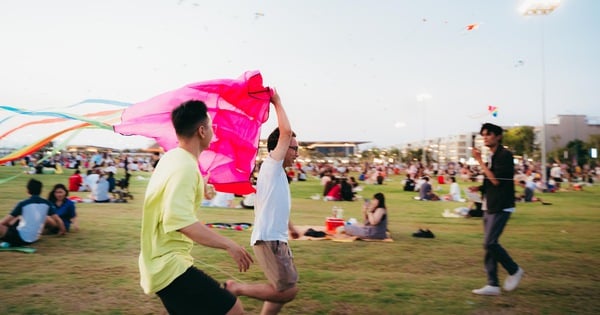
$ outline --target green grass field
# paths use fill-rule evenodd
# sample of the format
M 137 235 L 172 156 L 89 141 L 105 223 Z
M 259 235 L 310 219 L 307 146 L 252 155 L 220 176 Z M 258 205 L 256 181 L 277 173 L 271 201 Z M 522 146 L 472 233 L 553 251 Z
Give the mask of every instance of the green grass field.
M 402 192 L 400 176 L 392 177 L 382 185 L 366 185 L 361 195 L 368 197 L 382 191 L 387 197 L 391 233 L 395 241 L 391 243 L 357 241 L 349 243 L 325 241 L 290 241 L 300 276 L 300 292 L 296 299 L 284 307 L 282 314 L 600 314 L 600 231 L 600 186 L 585 187 L 584 191 L 547 194 L 540 196 L 553 205 L 519 204 L 500 241 L 526 272 L 519 289 L 496 297 L 473 296 L 471 290 L 486 284 L 483 267 L 482 228 L 481 219 L 445 218 L 440 215 L 446 208 L 453 209 L 464 204 L 451 202 L 420 202 L 412 199 L 415 193 Z M 130 202 L 104 204 L 82 203 L 77 205 L 81 230 L 63 237 L 45 236 L 35 246 L 37 253 L 0 252 L 0 314 L 165 314 L 164 308 L 157 297 L 145 295 L 140 288 L 137 264 L 142 198 L 150 173 L 135 173 L 130 187 L 136 199 Z M 359 217 L 361 202 L 327 202 L 309 199 L 311 195 L 321 192 L 322 188 L 316 178 L 305 182 L 292 182 L 292 221 L 298 225 L 322 225 L 334 204 L 343 207 L 345 218 Z M 0 170 L 0 180 L 19 174 L 16 178 L 0 185 L 0 217 L 9 213 L 18 201 L 27 197 L 25 183 L 32 176 L 44 182 L 44 198 L 56 182 L 66 183 L 71 170 L 59 175 L 26 175 L 17 167 L 2 166 Z M 245 282 L 263 282 L 265 277 L 255 264 L 247 273 L 240 273 L 225 251 L 196 246 L 193 251 L 198 266 L 220 281 L 233 277 Z M 198 215 L 205 222 L 253 222 L 253 212 L 249 210 L 205 208 Z M 246 246 L 251 253 L 249 231 L 218 230 L 223 234 Z M 429 228 L 436 234 L 436 239 L 417 239 L 410 235 L 419 228 Z M 247 314 L 257 314 L 262 304 L 258 301 L 242 297 Z M 442 185 L 443 192 L 448 192 L 448 185 Z M 501 281 L 507 275 L 501 270 Z M 87 193 L 74 193 L 83 197 Z

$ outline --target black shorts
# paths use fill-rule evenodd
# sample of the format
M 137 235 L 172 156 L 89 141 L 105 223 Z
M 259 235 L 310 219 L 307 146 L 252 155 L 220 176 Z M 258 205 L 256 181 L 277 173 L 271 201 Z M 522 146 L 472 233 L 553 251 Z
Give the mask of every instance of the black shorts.
M 165 288 L 157 292 L 158 295 L 169 314 L 226 314 L 236 303 L 237 297 L 225 289 L 221 287 L 219 283 L 211 277 L 193 266 L 188 269 Z
M 21 238 L 19 233 L 17 229 L 16 228 L 18 224 L 18 220 L 14 225 L 9 226 L 7 231 L 3 238 L 2 236 L 2 241 L 8 242 L 11 246 L 15 246 L 16 247 L 26 245 L 30 245 L 31 243 L 25 241 Z

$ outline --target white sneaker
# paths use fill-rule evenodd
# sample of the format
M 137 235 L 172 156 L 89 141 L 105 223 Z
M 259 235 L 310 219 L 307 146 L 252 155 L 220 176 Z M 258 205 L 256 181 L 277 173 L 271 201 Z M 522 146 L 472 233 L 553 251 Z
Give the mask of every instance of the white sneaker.
M 479 289 L 475 289 L 471 292 L 478 295 L 495 296 L 502 294 L 499 286 L 493 286 L 487 285 Z
M 517 288 L 518 285 L 524 273 L 523 269 L 519 267 L 519 268 L 515 274 L 511 275 L 508 276 L 505 280 L 503 288 L 507 291 L 511 291 Z

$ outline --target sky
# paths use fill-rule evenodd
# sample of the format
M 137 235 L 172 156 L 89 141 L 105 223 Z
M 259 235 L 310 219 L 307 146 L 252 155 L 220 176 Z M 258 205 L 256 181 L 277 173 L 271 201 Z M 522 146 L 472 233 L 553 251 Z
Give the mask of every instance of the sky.
M 487 121 L 505 126 L 541 125 L 544 107 L 547 122 L 560 114 L 579 114 L 600 121 L 600 103 L 597 91 L 600 79 L 600 0 L 564 0 L 551 15 L 526 17 L 519 14 L 520 0 L 456 0 L 382 1 L 319 0 L 295 1 L 279 0 L 249 1 L 153 0 L 103 1 L 63 0 L 5 0 L 0 2 L 0 104 L 33 110 L 65 107 L 93 97 L 135 103 L 190 83 L 223 78 L 236 78 L 248 70 L 261 70 L 265 85 L 277 88 L 299 141 L 370 141 L 366 146 L 388 147 L 418 140 L 478 131 L 481 123 Z M 69 140 L 73 144 L 111 145 L 123 148 L 144 146 L 149 140 L 112 135 L 110 131 L 86 131 Z M 276 115 L 272 114 L 261 130 L 264 139 L 276 125 Z M 498 108 L 494 118 L 488 110 L 489 104 Z M 478 26 L 470 31 L 465 29 L 470 23 Z

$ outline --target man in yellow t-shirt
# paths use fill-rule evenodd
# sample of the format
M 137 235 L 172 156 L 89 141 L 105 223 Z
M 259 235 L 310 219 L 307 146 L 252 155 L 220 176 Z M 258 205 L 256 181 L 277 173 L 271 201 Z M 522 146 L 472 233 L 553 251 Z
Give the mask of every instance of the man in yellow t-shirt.
M 213 136 L 212 123 L 205 104 L 200 101 L 186 101 L 172 111 L 171 118 L 180 145 L 166 153 L 157 165 L 148 184 L 144 200 L 141 233 L 141 250 L 139 258 L 140 282 L 145 294 L 158 294 L 169 314 L 243 314 L 243 306 L 238 298 L 220 286 L 218 282 L 202 271 L 193 266 L 193 259 L 191 252 L 194 242 L 213 248 L 225 249 L 238 265 L 240 271 L 246 271 L 253 261 L 250 255 L 243 247 L 213 231 L 200 222 L 194 213 L 200 208 L 204 189 L 204 182 L 198 168 L 198 158 L 203 150 L 208 147 Z

